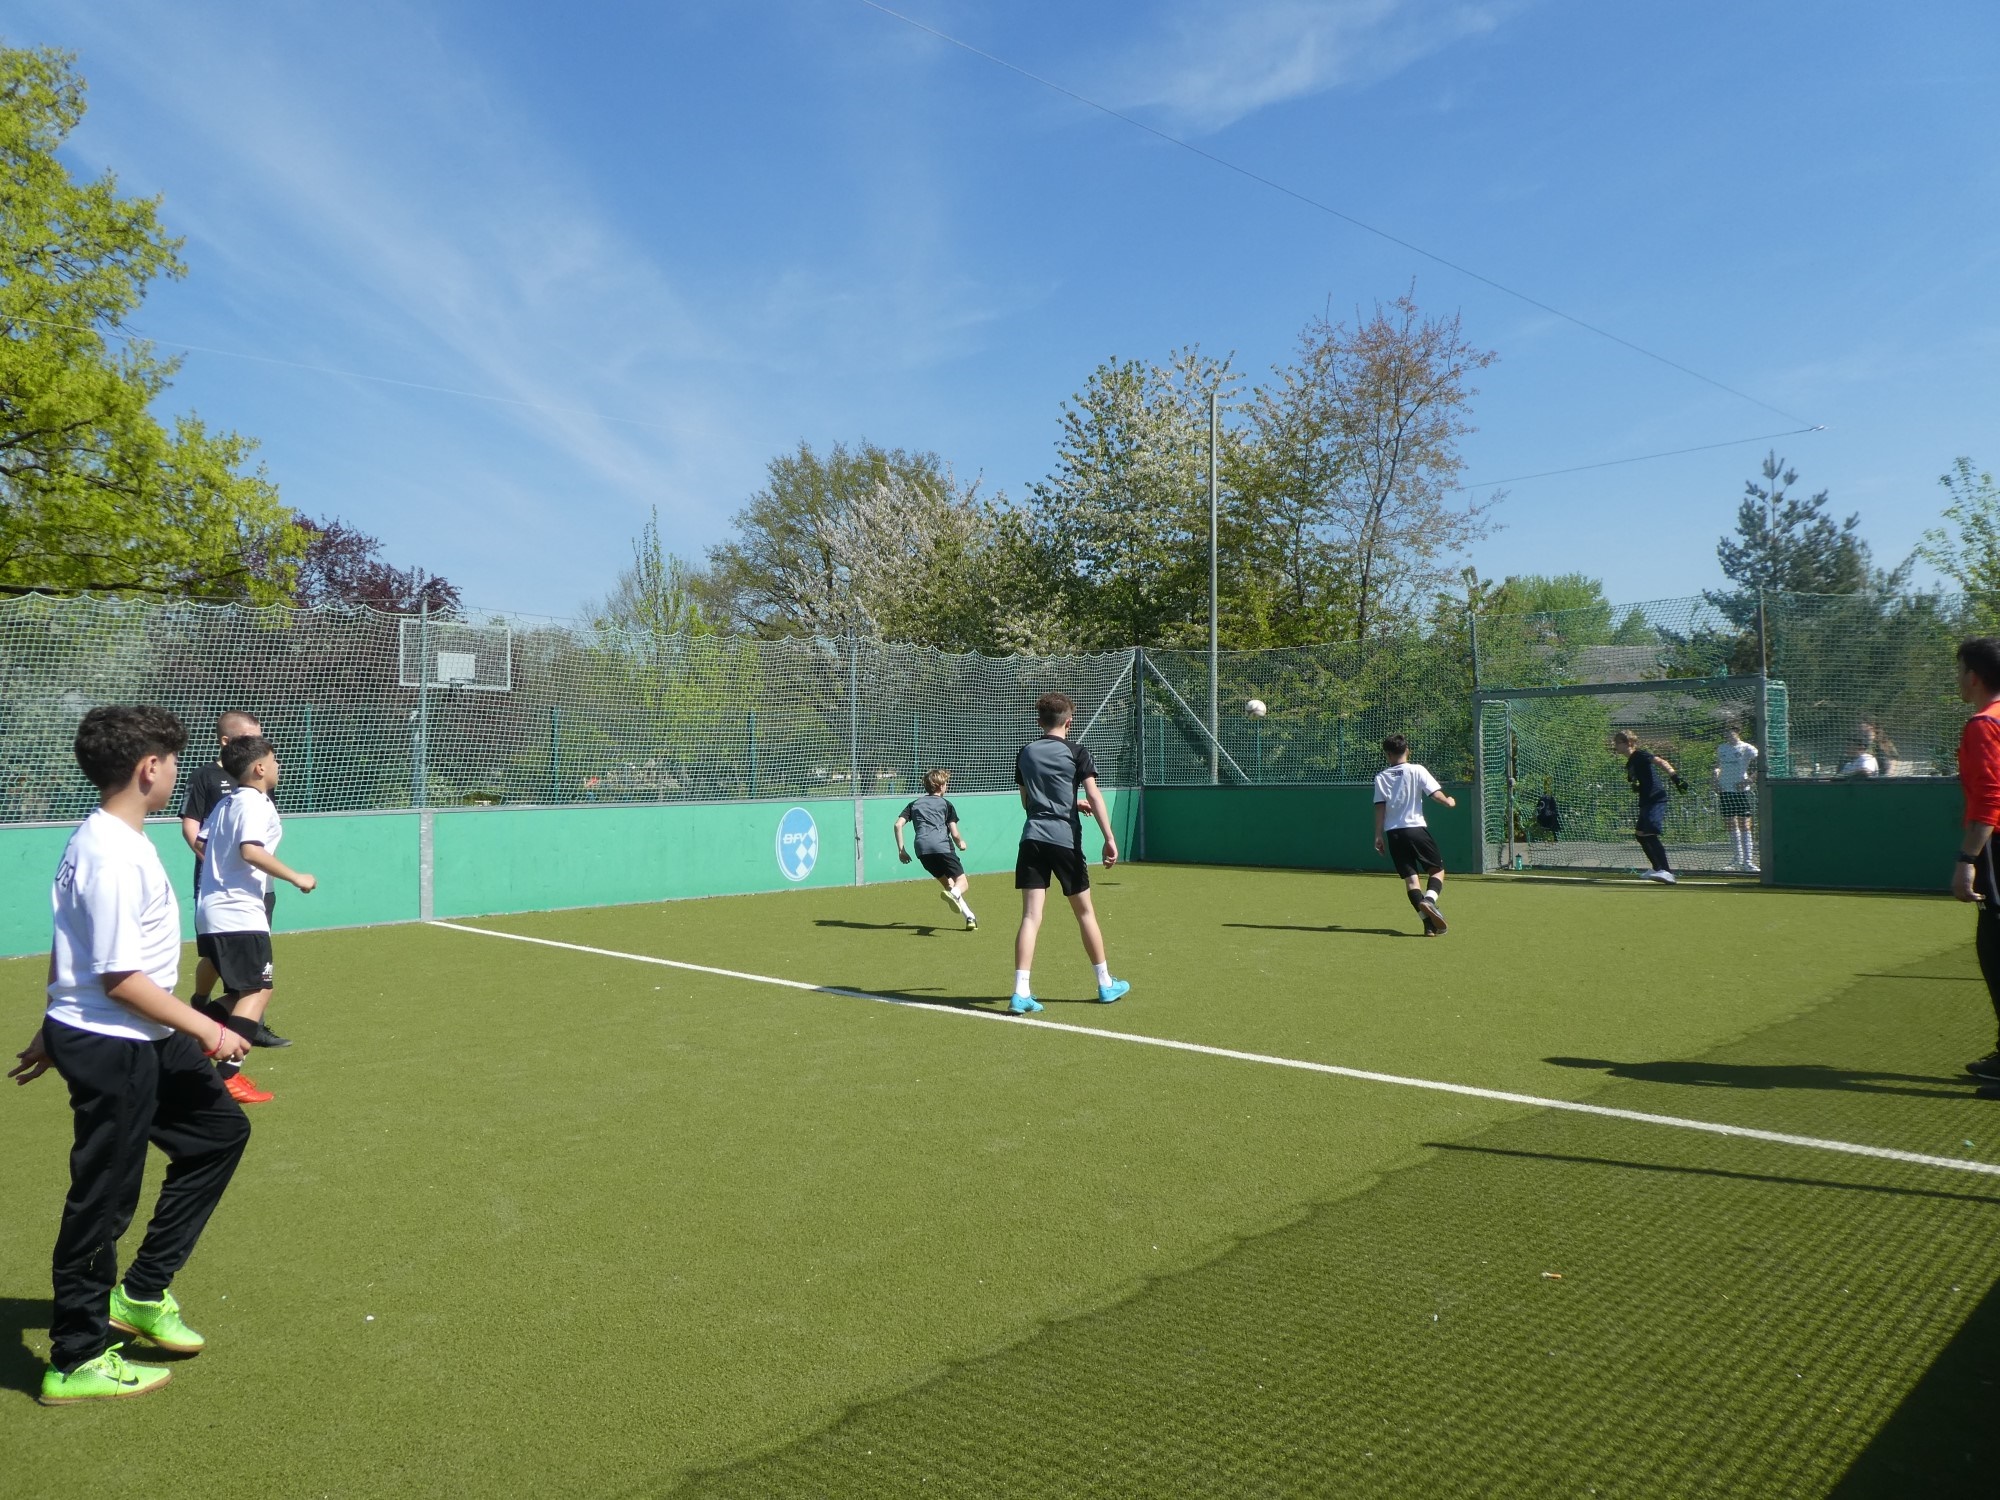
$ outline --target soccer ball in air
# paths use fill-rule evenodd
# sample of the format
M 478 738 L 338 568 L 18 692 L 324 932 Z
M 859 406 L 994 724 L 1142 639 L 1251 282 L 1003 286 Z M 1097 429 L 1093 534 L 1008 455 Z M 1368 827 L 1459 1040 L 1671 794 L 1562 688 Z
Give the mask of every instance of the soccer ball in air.
M 1245 706 L 1246 713 L 1253 718 L 1263 718 L 1267 712 L 1267 706 L 1263 700 L 1256 698 L 1249 699 Z

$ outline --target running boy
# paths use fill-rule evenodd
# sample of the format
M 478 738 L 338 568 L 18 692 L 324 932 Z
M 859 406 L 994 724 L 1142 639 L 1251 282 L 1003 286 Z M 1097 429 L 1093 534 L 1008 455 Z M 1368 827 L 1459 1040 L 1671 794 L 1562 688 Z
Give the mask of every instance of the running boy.
M 1022 917 L 1016 943 L 1016 972 L 1009 1012 L 1020 1016 L 1044 1009 L 1033 995 L 1029 977 L 1051 877 L 1058 881 L 1076 916 L 1085 952 L 1094 969 L 1098 1001 L 1111 1004 L 1129 991 L 1129 983 L 1110 976 L 1104 941 L 1093 910 L 1086 859 L 1081 846 L 1080 792 L 1103 833 L 1103 860 L 1107 869 L 1117 863 L 1118 851 L 1089 750 L 1067 742 L 1075 705 L 1065 694 L 1051 691 L 1038 698 L 1036 712 L 1043 734 L 1018 752 L 1016 774 L 1026 818 L 1017 860 L 1016 885 L 1022 894 Z
M 198 900 L 202 853 L 201 827 L 215 807 L 235 786 L 224 770 L 219 757 L 198 765 L 190 772 L 180 814 L 182 836 L 196 859 L 193 893 Z M 225 747 L 234 738 L 262 734 L 261 723 L 252 715 L 239 709 L 225 712 L 217 719 L 218 747 Z M 191 1002 L 198 1010 L 204 1008 L 218 977 L 208 958 L 200 957 L 197 962 L 194 993 Z M 253 1045 L 282 1046 L 285 1040 L 266 1030 L 267 1040 L 253 1038 Z
M 1662 884 L 1677 884 L 1661 837 L 1669 801 L 1669 784 L 1686 789 L 1673 764 L 1642 747 L 1635 732 L 1622 728 L 1612 734 L 1612 751 L 1626 757 L 1625 768 L 1628 781 L 1640 798 L 1634 834 L 1652 866 L 1639 878 Z
M 177 1353 L 199 1353 L 205 1340 L 183 1322 L 168 1286 L 191 1254 L 246 1148 L 250 1126 L 208 1062 L 241 1057 L 248 1041 L 173 997 L 180 959 L 179 909 L 172 883 L 143 828 L 145 816 L 162 811 L 171 799 L 186 731 L 170 712 L 150 705 L 95 708 L 83 717 L 73 746 L 78 765 L 100 793 L 100 808 L 83 821 L 63 852 L 52 890 L 54 925 L 46 1016 L 9 1076 L 26 1085 L 53 1066 L 67 1083 L 75 1121 L 69 1187 L 54 1251 L 50 1362 L 39 1395 L 49 1405 L 142 1395 L 168 1383 L 165 1367 L 128 1364 L 110 1338 L 113 1326 Z M 149 1136 L 170 1160 L 152 1220 L 121 1284 L 117 1272 L 117 1244 L 138 1206 Z
M 1754 774 L 1759 755 L 1757 747 L 1744 740 L 1737 725 L 1731 721 L 1725 728 L 1725 738 L 1717 748 L 1714 775 L 1720 810 L 1729 828 L 1732 840 L 1733 868 L 1753 873 L 1759 873 L 1754 824 L 1755 803 Z
M 1438 907 L 1445 873 L 1442 857 L 1428 829 L 1422 803 L 1429 797 L 1455 809 L 1455 801 L 1425 767 L 1409 760 L 1407 738 L 1399 733 L 1386 737 L 1381 746 L 1389 765 L 1375 777 L 1375 851 L 1389 854 L 1405 882 L 1408 899 L 1421 918 L 1426 938 L 1441 935 L 1449 928 Z
M 275 857 L 283 830 L 270 794 L 279 781 L 280 767 L 271 745 L 259 735 L 233 739 L 222 750 L 222 767 L 235 786 L 210 814 L 202 829 L 203 851 L 196 919 L 197 951 L 214 966 L 226 991 L 223 1001 L 204 1006 L 206 1013 L 252 1039 L 262 1027 L 262 1017 L 271 997 L 273 974 L 269 897 L 273 877 L 288 881 L 307 894 L 316 888 L 316 877 L 295 872 Z M 262 1090 L 231 1060 L 220 1067 L 230 1096 L 240 1103 L 265 1103 L 275 1096 Z
M 946 798 L 951 772 L 939 768 L 925 774 L 926 795 L 909 803 L 894 822 L 894 835 L 900 861 L 910 863 L 912 855 L 905 847 L 903 832 L 906 822 L 915 826 L 916 857 L 942 886 L 941 897 L 963 916 L 966 930 L 976 929 L 976 917 L 963 897 L 970 884 L 956 852 L 967 848 L 959 828 L 956 810 Z

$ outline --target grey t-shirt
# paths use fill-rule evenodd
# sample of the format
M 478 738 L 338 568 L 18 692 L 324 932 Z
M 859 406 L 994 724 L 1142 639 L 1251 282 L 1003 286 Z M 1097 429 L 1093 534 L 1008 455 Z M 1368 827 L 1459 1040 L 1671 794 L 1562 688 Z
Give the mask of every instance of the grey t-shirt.
M 1066 848 L 1081 848 L 1080 817 L 1077 806 L 1078 789 L 1097 773 L 1089 750 L 1053 735 L 1046 735 L 1024 746 L 1017 756 L 1016 779 L 1023 792 L 1027 817 L 1021 840 L 1038 841 Z
M 919 854 L 947 854 L 953 852 L 948 826 L 958 821 L 954 806 L 942 795 L 927 795 L 912 801 L 900 814 L 901 818 L 913 825 L 915 852 Z

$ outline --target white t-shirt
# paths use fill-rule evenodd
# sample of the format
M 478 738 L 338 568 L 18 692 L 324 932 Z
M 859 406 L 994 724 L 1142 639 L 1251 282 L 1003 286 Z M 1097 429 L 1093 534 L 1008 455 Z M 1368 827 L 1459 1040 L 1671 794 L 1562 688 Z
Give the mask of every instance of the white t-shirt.
M 46 1013 L 49 1019 L 82 1030 L 135 1041 L 155 1041 L 171 1035 L 171 1028 L 145 1019 L 109 997 L 102 982 L 105 974 L 141 972 L 169 993 L 177 985 L 181 946 L 180 913 L 173 887 L 151 840 L 101 808 L 84 820 L 67 844 L 52 887 L 54 931 L 53 966 Z
M 1739 792 L 1748 790 L 1751 784 L 1752 769 L 1759 755 L 1757 748 L 1747 742 L 1724 742 L 1717 747 L 1716 756 L 1719 788 L 1724 791 Z
M 1874 755 L 1866 751 L 1860 751 L 1841 766 L 1838 775 L 1846 777 L 1875 777 L 1881 774 L 1880 763 Z
M 1383 825 L 1385 830 L 1427 826 L 1423 810 L 1424 799 L 1440 790 L 1440 784 L 1424 766 L 1408 761 L 1386 767 L 1375 779 L 1374 802 L 1387 805 Z
M 197 933 L 207 935 L 230 932 L 268 932 L 270 923 L 264 902 L 272 884 L 271 877 L 242 859 L 242 845 L 255 844 L 274 854 L 281 837 L 281 821 L 269 795 L 253 787 L 237 787 L 215 806 L 202 826 L 204 849 L 199 877 L 196 922 Z

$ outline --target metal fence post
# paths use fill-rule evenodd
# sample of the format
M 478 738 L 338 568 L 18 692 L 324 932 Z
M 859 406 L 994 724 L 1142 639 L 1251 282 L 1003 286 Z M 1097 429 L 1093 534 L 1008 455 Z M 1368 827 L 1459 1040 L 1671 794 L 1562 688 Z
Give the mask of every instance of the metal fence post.
M 853 883 L 858 886 L 865 882 L 864 830 L 864 808 L 859 767 L 859 724 L 858 659 L 860 640 L 858 631 L 849 627 L 850 772 L 853 807 L 854 871 Z

